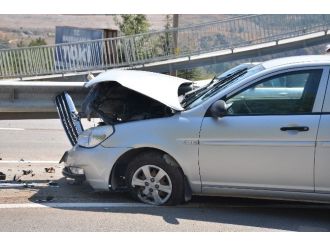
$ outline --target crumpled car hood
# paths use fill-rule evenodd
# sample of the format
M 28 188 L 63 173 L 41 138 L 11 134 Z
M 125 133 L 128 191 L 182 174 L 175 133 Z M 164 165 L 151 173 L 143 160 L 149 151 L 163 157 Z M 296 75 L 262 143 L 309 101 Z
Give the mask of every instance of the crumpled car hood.
M 172 76 L 156 73 L 143 71 L 114 69 L 102 73 L 97 76 L 84 84 L 85 87 L 90 87 L 96 84 L 103 82 L 116 82 L 120 84 L 125 87 L 147 96 L 154 99 L 171 108 L 175 110 L 180 111 L 184 110 L 180 103 L 178 92 L 180 85 L 188 83 L 188 84 L 192 83 L 191 81 L 184 79 Z

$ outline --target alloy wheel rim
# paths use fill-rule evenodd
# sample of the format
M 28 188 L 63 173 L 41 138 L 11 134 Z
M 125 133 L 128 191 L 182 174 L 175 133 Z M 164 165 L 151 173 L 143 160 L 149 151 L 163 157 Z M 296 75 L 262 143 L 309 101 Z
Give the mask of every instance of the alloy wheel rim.
M 135 171 L 132 178 L 131 185 L 136 191 L 139 199 L 144 202 L 150 204 L 157 205 L 161 205 L 167 202 L 170 197 L 172 193 L 172 183 L 170 178 L 168 174 L 164 170 L 157 166 L 151 165 L 144 165 Z

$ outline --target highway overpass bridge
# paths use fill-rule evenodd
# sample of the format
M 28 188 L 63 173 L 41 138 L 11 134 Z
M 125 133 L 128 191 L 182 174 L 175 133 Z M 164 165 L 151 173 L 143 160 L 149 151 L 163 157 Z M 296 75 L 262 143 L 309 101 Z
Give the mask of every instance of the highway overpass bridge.
M 76 102 L 80 102 L 86 92 L 82 87 L 85 74 L 91 72 L 97 73 L 104 70 L 115 68 L 132 68 L 160 72 L 169 72 L 179 69 L 184 69 L 204 65 L 213 64 L 285 51 L 318 44 L 325 44 L 330 42 L 330 15 L 245 15 L 231 19 L 192 26 L 107 39 L 91 41 L 32 47 L 9 49 L 0 49 L 0 118 L 4 119 L 21 118 L 43 118 L 56 117 L 54 102 L 55 95 L 64 90 L 69 90 Z M 80 77 L 80 82 L 72 83 L 68 82 L 68 76 Z
M 16 78 L 23 79 L 30 77 L 61 75 L 65 75 L 117 68 L 133 68 L 161 72 L 169 72 L 173 70 L 182 69 L 240 59 L 258 55 L 263 55 L 295 49 L 307 46 L 330 42 L 330 15 L 243 15 L 235 18 L 192 26 L 169 29 L 161 31 L 144 33 L 136 35 L 81 42 L 10 49 L 0 49 L 0 79 Z

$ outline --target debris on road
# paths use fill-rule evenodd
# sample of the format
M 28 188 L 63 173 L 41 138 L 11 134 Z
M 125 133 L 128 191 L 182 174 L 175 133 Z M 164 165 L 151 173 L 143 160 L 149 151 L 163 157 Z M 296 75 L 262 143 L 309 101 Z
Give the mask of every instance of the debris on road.
M 1 172 L 0 173 L 0 180 L 5 180 L 6 178 L 6 174 L 5 174 Z
M 22 169 L 23 175 L 27 175 L 32 173 L 34 171 L 32 170 L 23 170 Z
M 55 198 L 52 196 L 47 196 L 46 199 L 39 199 L 34 202 L 40 202 L 38 203 L 43 202 L 49 202 L 53 200 Z
M 16 174 L 15 174 L 13 178 L 13 181 L 20 182 L 21 180 L 21 176 L 20 176 Z
M 55 173 L 55 168 L 51 167 L 47 168 L 45 168 L 45 171 L 48 173 Z

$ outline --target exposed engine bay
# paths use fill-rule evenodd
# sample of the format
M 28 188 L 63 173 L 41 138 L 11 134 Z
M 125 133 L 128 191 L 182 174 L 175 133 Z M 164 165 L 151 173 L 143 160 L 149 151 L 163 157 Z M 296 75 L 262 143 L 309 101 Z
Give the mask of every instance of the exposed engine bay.
M 89 133 L 84 127 L 81 122 L 81 118 L 86 118 L 90 120 L 95 117 L 101 119 L 97 126 L 111 125 L 114 130 L 115 125 L 126 122 L 168 117 L 184 109 L 183 104 L 183 100 L 189 91 L 196 89 L 196 85 L 192 81 L 188 81 L 184 79 L 150 72 L 134 71 L 109 70 L 88 81 L 84 86 L 90 89 L 82 103 L 80 112 L 78 112 L 70 95 L 66 91 L 54 97 L 58 113 L 70 143 L 74 146 L 78 141 L 80 134 L 84 132 Z
M 127 88 L 116 82 L 109 83 L 107 82 L 102 82 L 93 86 L 86 97 L 82 105 L 82 111 L 79 115 L 88 119 L 95 117 L 101 118 L 105 124 L 111 124 L 111 125 L 123 122 L 165 117 L 173 115 L 176 111 L 169 107 L 149 97 L 135 91 Z M 183 95 L 194 88 L 191 82 L 180 86 L 178 92 L 178 96 Z

